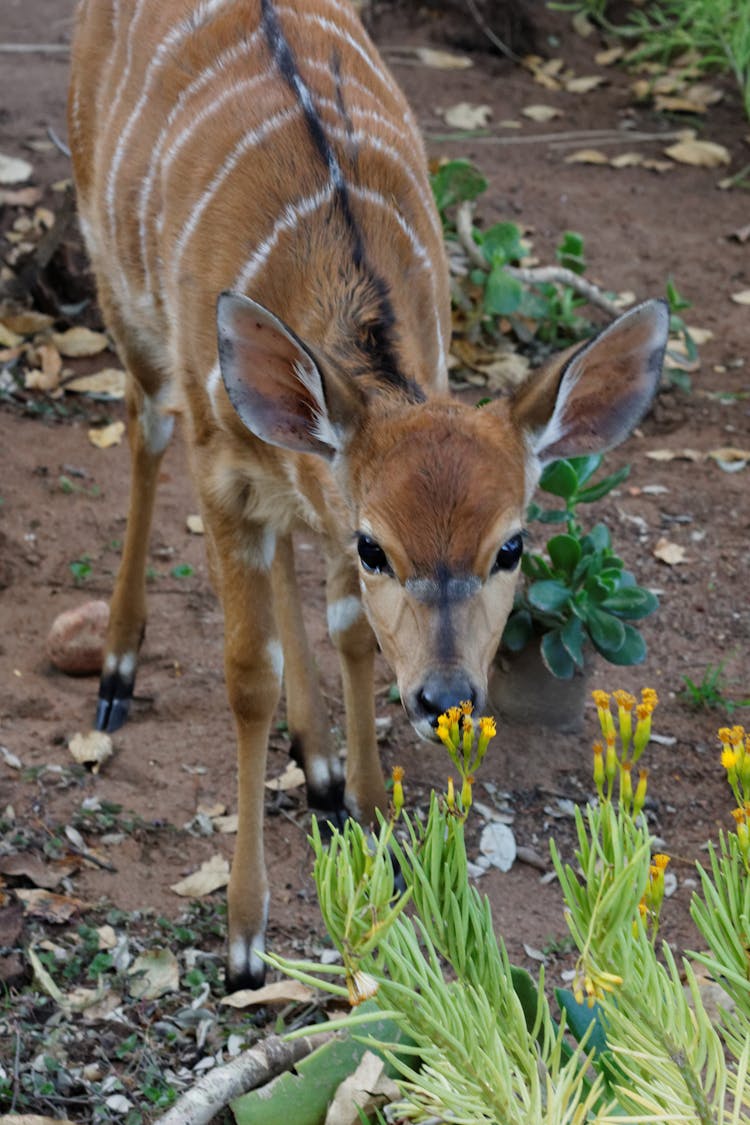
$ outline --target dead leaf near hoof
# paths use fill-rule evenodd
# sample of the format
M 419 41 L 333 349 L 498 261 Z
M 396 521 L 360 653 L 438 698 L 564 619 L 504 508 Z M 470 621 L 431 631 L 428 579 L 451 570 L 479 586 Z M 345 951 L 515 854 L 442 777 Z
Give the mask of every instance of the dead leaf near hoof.
M 353 1074 L 347 1077 L 338 1088 L 326 1115 L 325 1125 L 358 1125 L 363 1119 L 363 1115 L 368 1116 L 384 1103 L 395 1100 L 399 1095 L 398 1085 L 385 1073 L 385 1061 L 372 1052 L 366 1051 Z
M 205 534 L 205 529 L 202 517 L 198 514 L 191 514 L 187 516 L 186 521 L 187 530 L 192 534 L 201 535 Z
M 661 537 L 657 542 L 652 552 L 654 557 L 667 565 L 672 566 L 687 562 L 685 547 Z
M 60 884 L 62 879 L 72 874 L 76 869 L 76 865 L 61 860 L 55 861 L 45 861 L 37 855 L 27 852 L 18 852 L 0 857 L 0 874 L 11 877 L 23 877 L 29 879 L 36 887 L 51 890 Z M 0 941 L 2 945 L 13 944 Z
M 103 449 L 119 444 L 122 440 L 125 430 L 125 424 L 121 421 L 116 421 L 106 426 L 94 429 L 88 429 L 88 435 L 89 441 L 98 448 Z
M 584 164 L 607 165 L 610 163 L 610 158 L 599 150 L 591 149 L 582 149 L 574 152 L 565 157 L 564 163 L 569 164 L 580 163 Z
M 292 762 L 287 764 L 283 773 L 277 777 L 270 779 L 265 782 L 265 787 L 273 791 L 285 791 L 299 787 L 305 784 L 305 775 L 303 770 Z
M 68 745 L 71 755 L 77 763 L 91 767 L 92 773 L 97 774 L 103 765 L 113 753 L 113 745 L 111 737 L 104 732 L 92 730 L 86 734 L 76 733 L 71 739 Z
M 179 988 L 179 965 L 176 957 L 169 949 L 159 948 L 143 952 L 136 959 L 128 971 L 130 995 L 138 999 L 156 999 Z
M 106 368 L 92 374 L 80 376 L 65 382 L 64 387 L 65 391 L 89 395 L 94 398 L 106 400 L 119 400 L 125 397 L 126 374 L 124 370 L 115 368 Z
M 282 980 L 264 986 L 258 989 L 241 989 L 222 998 L 220 1003 L 237 1009 L 267 1005 L 277 1005 L 281 1006 L 291 1003 L 307 1003 L 313 998 L 314 994 L 310 988 L 300 982 L 291 980 Z
M 525 106 L 521 109 L 521 113 L 526 117 L 531 120 L 538 123 L 545 123 L 559 117 L 563 116 L 563 111 L 553 106 L 545 104 L 533 104 Z
M 228 884 L 230 871 L 228 861 L 224 856 L 216 854 L 201 865 L 200 869 L 177 883 L 172 885 L 170 889 L 177 894 L 184 897 L 202 897 Z
M 12 185 L 24 183 L 30 178 L 33 172 L 33 167 L 25 160 L 0 153 L 0 184 L 5 185 Z
M 68 358 L 90 357 L 98 354 L 108 347 L 108 339 L 104 333 L 97 332 L 82 326 L 75 326 L 62 333 L 53 333 L 52 338 L 53 342 L 61 354 Z

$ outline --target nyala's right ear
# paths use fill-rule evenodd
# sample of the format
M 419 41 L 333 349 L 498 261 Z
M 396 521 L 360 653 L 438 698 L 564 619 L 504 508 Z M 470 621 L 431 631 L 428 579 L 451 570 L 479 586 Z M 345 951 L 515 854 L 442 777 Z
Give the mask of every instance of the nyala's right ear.
M 217 310 L 218 345 L 221 373 L 230 401 L 247 428 L 261 440 L 295 452 L 315 453 L 330 459 L 343 448 L 360 423 L 365 407 L 364 400 L 356 387 L 345 388 L 333 377 L 323 375 L 308 348 L 287 325 L 262 305 L 240 294 L 225 292 L 218 297 Z
M 526 436 L 530 450 L 541 466 L 555 459 L 605 451 L 624 440 L 644 415 L 658 386 L 669 332 L 669 310 L 665 301 L 651 300 L 622 315 L 590 342 L 562 353 L 524 382 L 514 396 L 511 411 L 515 423 Z

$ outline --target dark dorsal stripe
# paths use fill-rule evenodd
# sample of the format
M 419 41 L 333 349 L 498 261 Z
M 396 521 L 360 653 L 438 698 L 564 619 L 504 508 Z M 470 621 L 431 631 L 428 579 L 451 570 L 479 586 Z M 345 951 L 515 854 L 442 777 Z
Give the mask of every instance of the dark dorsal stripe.
M 404 392 L 412 399 L 424 397 L 419 387 L 400 372 L 394 346 L 395 316 L 386 282 L 368 266 L 361 232 L 353 215 L 347 185 L 337 156 L 328 138 L 309 89 L 301 75 L 293 52 L 283 32 L 272 0 L 261 0 L 261 26 L 280 74 L 293 92 L 303 111 L 309 134 L 316 151 L 327 167 L 335 192 L 336 203 L 351 237 L 354 265 L 371 280 L 378 299 L 378 318 L 371 322 L 357 342 L 367 361 L 366 365 L 378 379 Z M 332 64 L 337 100 L 348 131 L 352 126 L 344 105 L 339 58 L 335 56 Z

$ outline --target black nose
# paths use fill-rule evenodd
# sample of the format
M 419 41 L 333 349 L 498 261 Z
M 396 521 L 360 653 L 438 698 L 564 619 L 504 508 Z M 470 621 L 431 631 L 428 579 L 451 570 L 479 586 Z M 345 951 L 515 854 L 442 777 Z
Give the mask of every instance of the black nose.
M 434 727 L 437 723 L 438 717 L 452 707 L 466 701 L 476 707 L 478 700 L 478 692 L 465 673 L 459 670 L 441 674 L 435 673 L 428 677 L 417 694 L 417 705 L 424 717 L 429 719 Z

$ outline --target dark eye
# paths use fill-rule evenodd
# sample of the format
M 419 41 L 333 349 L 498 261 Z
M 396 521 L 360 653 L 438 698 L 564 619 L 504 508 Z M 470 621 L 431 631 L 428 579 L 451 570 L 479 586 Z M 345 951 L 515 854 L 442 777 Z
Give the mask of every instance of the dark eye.
M 357 548 L 360 559 L 364 568 L 371 573 L 392 573 L 386 554 L 375 540 L 364 534 L 360 534 L 357 543 Z
M 502 545 L 496 557 L 492 568 L 491 573 L 496 573 L 500 571 L 511 571 L 515 569 L 518 564 L 523 552 L 523 538 L 520 533 L 513 536 Z

